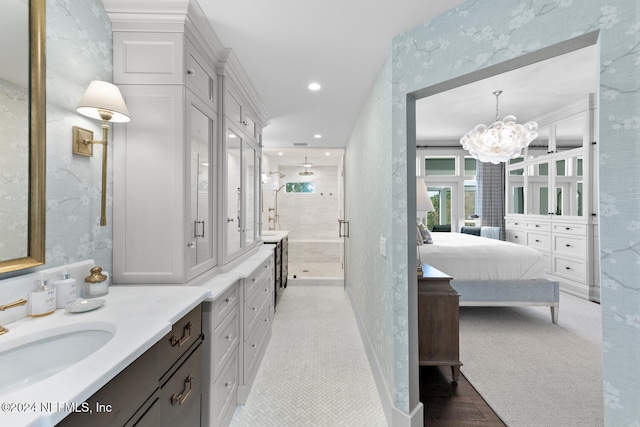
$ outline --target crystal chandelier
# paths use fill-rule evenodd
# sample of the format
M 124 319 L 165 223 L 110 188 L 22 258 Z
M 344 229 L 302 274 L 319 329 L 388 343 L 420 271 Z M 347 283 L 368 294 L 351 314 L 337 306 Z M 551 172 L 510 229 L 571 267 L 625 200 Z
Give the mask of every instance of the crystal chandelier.
M 463 148 L 469 152 L 473 157 L 482 162 L 489 162 L 495 164 L 507 161 L 520 155 L 522 149 L 528 146 L 538 135 L 536 131 L 538 127 L 537 123 L 532 121 L 525 123 L 524 125 L 516 123 L 516 117 L 511 115 L 505 116 L 501 122 L 499 119 L 499 109 L 498 98 L 502 92 L 500 90 L 493 92 L 496 98 L 496 115 L 495 122 L 489 126 L 482 124 L 477 125 L 475 128 L 467 132 L 460 140 Z

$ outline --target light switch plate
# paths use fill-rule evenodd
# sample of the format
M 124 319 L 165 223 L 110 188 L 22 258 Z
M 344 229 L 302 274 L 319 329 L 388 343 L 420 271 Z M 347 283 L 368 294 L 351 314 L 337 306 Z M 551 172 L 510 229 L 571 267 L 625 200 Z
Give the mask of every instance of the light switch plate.
M 381 236 L 379 239 L 379 251 L 382 256 L 386 257 L 387 255 L 387 247 L 386 238 Z

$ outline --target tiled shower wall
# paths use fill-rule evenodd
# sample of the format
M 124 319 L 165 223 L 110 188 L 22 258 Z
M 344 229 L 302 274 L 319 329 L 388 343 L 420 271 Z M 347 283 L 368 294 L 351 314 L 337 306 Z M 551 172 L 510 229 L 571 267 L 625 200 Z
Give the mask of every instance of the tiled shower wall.
M 315 182 L 315 190 L 314 194 L 286 193 L 284 188 L 278 192 L 278 208 L 279 220 L 275 227 L 278 230 L 289 230 L 289 278 L 301 279 L 316 278 L 342 278 L 342 245 L 338 233 L 338 220 L 340 216 L 340 203 L 341 199 L 339 179 L 339 168 L 335 166 L 314 166 L 310 169 L 315 174 L 310 176 L 301 176 L 302 166 L 277 166 L 278 170 L 286 175 L 279 180 L 277 175 L 272 175 L 272 182 L 264 185 L 264 197 L 263 230 L 269 230 L 268 215 L 273 217 L 274 212 L 267 209 L 275 207 L 274 191 L 287 182 Z

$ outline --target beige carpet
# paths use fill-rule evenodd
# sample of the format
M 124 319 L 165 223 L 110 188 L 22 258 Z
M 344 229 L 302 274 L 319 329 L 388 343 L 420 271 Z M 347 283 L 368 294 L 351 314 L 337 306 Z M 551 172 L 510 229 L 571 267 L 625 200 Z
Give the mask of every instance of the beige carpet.
M 463 365 L 462 370 L 465 376 L 500 417 L 510 427 L 521 426 L 586 427 L 603 425 L 602 351 L 600 305 L 561 292 L 558 325 L 552 323 L 548 308 L 538 307 L 509 308 L 477 307 L 460 307 L 460 355 Z

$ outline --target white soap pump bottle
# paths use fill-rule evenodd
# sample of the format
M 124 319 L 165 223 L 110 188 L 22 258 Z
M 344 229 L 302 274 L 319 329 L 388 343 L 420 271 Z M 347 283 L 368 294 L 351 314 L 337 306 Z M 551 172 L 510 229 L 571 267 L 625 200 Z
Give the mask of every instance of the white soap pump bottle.
M 62 278 L 54 282 L 55 287 L 56 291 L 56 308 L 64 308 L 74 302 L 77 296 L 77 284 L 76 279 L 71 278 L 69 273 L 66 269 L 62 273 Z
M 29 316 L 36 317 L 44 316 L 54 312 L 56 308 L 56 289 L 48 286 L 48 281 L 45 275 L 43 273 L 36 282 L 36 287 L 30 294 Z

